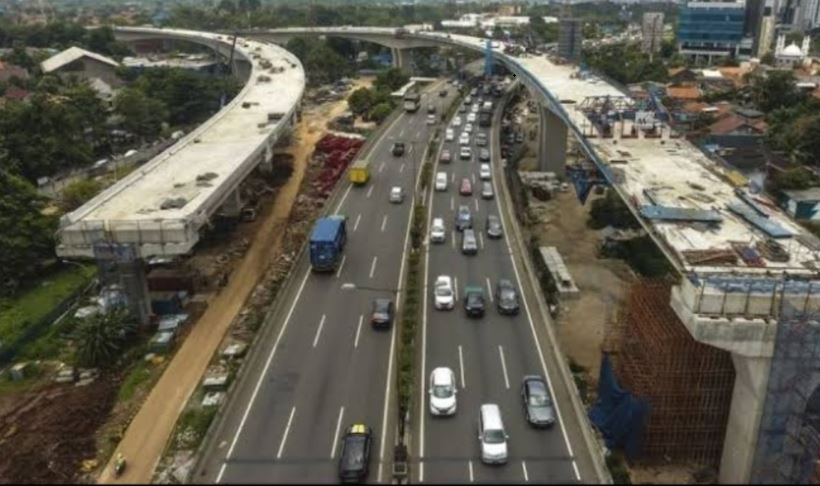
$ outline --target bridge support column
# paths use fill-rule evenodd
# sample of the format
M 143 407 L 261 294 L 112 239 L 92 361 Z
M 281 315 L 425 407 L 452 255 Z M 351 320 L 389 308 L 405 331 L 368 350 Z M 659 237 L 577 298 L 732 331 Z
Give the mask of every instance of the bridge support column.
M 396 48 L 391 48 L 392 62 L 392 66 L 400 69 L 407 72 L 410 70 L 408 53 L 406 49 Z
M 272 147 L 268 145 L 265 148 L 264 152 L 262 156 L 262 160 L 259 166 L 260 169 L 263 173 L 268 174 L 272 173 L 273 169 L 273 151 Z
M 719 471 L 719 484 L 749 484 L 751 477 L 757 447 L 771 364 L 771 358 L 761 357 L 748 357 L 733 353 L 732 358 L 736 374 Z
M 222 205 L 219 212 L 223 215 L 229 217 L 237 217 L 240 215 L 242 208 L 242 204 L 240 191 L 238 187 L 230 194 Z
M 566 156 L 567 146 L 567 127 L 560 118 L 547 108 L 543 106 L 539 106 L 539 141 L 538 150 L 539 170 L 553 172 L 562 180 L 565 175 Z
M 141 259 L 136 259 L 129 261 L 120 261 L 98 259 L 97 263 L 99 271 L 100 281 L 103 287 L 114 284 L 120 286 L 126 297 L 130 313 L 137 318 L 139 323 L 144 326 L 150 324 L 151 307 L 146 275 L 145 262 Z

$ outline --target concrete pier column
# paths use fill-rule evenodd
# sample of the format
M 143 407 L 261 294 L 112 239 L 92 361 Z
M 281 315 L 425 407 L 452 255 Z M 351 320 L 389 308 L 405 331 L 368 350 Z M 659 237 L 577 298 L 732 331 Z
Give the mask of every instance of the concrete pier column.
M 566 157 L 568 128 L 561 119 L 546 107 L 540 105 L 539 110 L 539 141 L 538 150 L 539 170 L 553 172 L 562 180 L 565 176 Z
M 272 173 L 273 169 L 273 150 L 271 146 L 267 145 L 262 156 L 262 160 L 259 166 L 261 171 L 268 174 Z
M 719 484 L 749 484 L 758 440 L 760 426 L 767 390 L 771 360 L 767 357 L 748 357 L 733 353 L 732 358 L 736 373 L 730 410 L 719 471 Z
M 230 217 L 237 217 L 240 215 L 242 207 L 241 195 L 239 189 L 239 187 L 229 194 L 227 198 L 220 208 L 220 214 Z
M 130 261 L 97 260 L 100 281 L 103 287 L 107 287 L 113 284 L 119 286 L 126 296 L 129 310 L 132 315 L 137 318 L 139 323 L 144 326 L 150 324 L 151 308 L 149 293 L 147 283 L 145 263 L 143 259 L 135 259 Z
M 391 48 L 392 62 L 392 66 L 400 69 L 404 71 L 409 72 L 410 68 L 409 63 L 409 58 L 405 49 L 397 48 Z

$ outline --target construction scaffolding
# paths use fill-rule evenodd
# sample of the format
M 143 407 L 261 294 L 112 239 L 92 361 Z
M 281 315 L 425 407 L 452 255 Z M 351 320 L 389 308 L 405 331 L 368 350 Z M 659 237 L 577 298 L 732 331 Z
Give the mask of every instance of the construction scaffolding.
M 649 416 L 644 430 L 642 451 L 636 461 L 644 463 L 685 461 L 713 467 L 719 465 L 730 406 L 735 375 L 730 353 L 695 341 L 670 307 L 671 282 L 641 281 L 633 286 L 616 322 L 610 329 L 605 342 L 605 350 L 612 356 L 617 376 L 624 388 L 649 404 Z
M 818 484 L 818 457 L 820 453 L 820 312 L 797 309 L 784 300 L 780 313 L 774 350 L 771 364 L 754 465 L 750 483 L 755 484 Z

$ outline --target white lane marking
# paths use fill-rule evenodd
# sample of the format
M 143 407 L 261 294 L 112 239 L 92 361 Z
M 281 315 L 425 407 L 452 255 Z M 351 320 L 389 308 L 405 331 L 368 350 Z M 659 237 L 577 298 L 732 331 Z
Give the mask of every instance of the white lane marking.
M 454 286 L 454 300 L 457 301 L 459 296 L 458 287 L 458 281 L 457 277 L 455 277 L 453 278 Z
M 335 210 L 335 213 L 338 213 L 340 209 L 346 200 L 350 192 L 352 185 L 348 185 L 348 186 L 343 196 L 339 202 Z M 372 190 L 372 185 L 371 188 Z
M 331 448 L 330 458 L 334 460 L 337 448 L 337 444 L 340 432 L 343 417 L 344 413 L 344 405 L 340 409 L 339 415 L 337 420 L 337 424 Z
M 465 373 L 464 368 L 463 359 L 462 346 L 458 345 L 459 364 L 460 376 L 461 383 L 462 389 L 466 389 Z
M 283 436 L 281 440 L 279 448 L 277 454 L 277 459 L 281 458 L 283 453 L 285 444 L 287 439 L 292 422 L 295 412 L 295 405 L 291 411 Z
M 417 131 L 416 136 L 417 139 L 421 137 L 422 130 L 418 130 L 420 131 Z M 426 129 L 426 127 L 422 127 L 425 129 Z
M 500 344 L 498 347 L 501 364 L 506 388 L 509 389 L 510 385 L 507 370 L 504 355 L 503 348 Z
M 473 464 L 471 460 L 468 462 L 469 480 L 471 483 L 474 482 Z
M 402 163 L 400 166 L 399 172 L 400 174 L 404 172 L 403 171 L 405 167 L 405 163 Z
M 482 249 L 484 249 L 484 244 L 483 233 L 481 232 L 478 233 L 479 237 L 479 241 L 480 247 Z
M 372 279 L 373 278 L 377 262 L 377 256 L 374 256 L 371 266 L 369 277 L 370 278 Z
M 354 230 L 354 233 L 357 229 L 361 219 L 361 213 L 359 213 L 354 224 L 353 232 Z
M 221 466 L 215 482 L 218 483 L 220 483 L 225 472 L 227 463 L 222 462 L 224 463 Z
M 475 198 L 474 200 L 475 204 L 476 212 L 480 211 L 479 210 L 479 203 L 478 198 Z
M 373 185 L 371 185 L 366 195 L 367 198 L 370 198 L 372 194 L 373 190 L 375 186 Z
M 345 263 L 346 259 L 346 255 L 347 254 L 343 255 L 343 258 L 335 275 L 337 279 L 339 278 Z
M 453 173 L 455 172 L 451 173 L 451 183 L 454 183 L 455 177 L 455 173 Z
M 361 314 L 358 323 L 357 329 L 354 342 L 354 349 L 357 348 L 358 344 L 364 316 L 362 315 Z
M 554 390 L 549 373 L 548 373 L 542 349 L 538 339 L 534 323 L 525 292 L 522 291 L 521 294 L 533 338 L 535 343 L 543 373 L 552 396 L 556 396 Z M 569 456 L 573 458 L 572 462 L 576 477 L 576 480 L 580 481 L 581 477 L 574 457 L 574 453 L 564 426 L 558 401 L 554 402 L 560 429 L 566 445 Z M 513 266 L 514 272 L 519 289 L 523 289 L 521 282 L 522 282 L 512 250 L 509 238 L 505 238 L 507 247 Z M 507 235 L 506 218 L 506 214 L 501 212 L 500 203 L 497 197 L 495 203 L 498 210 L 502 225 L 503 232 Z M 545 327 L 549 325 L 548 319 L 544 321 Z M 490 144 L 492 154 L 492 136 Z
M 523 474 L 525 482 L 529 482 L 528 472 L 525 461 L 522 460 L 522 466 Z
M 405 131 L 405 127 L 404 129 L 403 127 L 399 134 L 399 136 L 400 138 L 404 136 Z
M 385 166 L 385 162 L 382 162 L 379 167 L 378 171 L 380 174 L 383 170 Z
M 454 250 L 456 247 L 456 234 L 455 230 L 453 231 L 452 232 L 451 245 Z
M 492 303 L 494 300 L 491 282 L 489 278 L 490 277 L 486 277 L 486 281 L 489 298 Z
M 454 209 L 454 196 L 451 196 L 450 201 L 450 210 L 453 211 Z
M 260 374 L 239 426 L 235 434 L 230 447 L 226 456 L 226 460 L 231 458 L 232 453 L 241 434 L 250 411 L 254 403 L 263 382 L 267 374 L 279 344 L 301 295 L 308 279 L 311 270 L 307 270 L 289 311 L 271 350 L 262 373 Z
M 323 314 L 318 327 L 313 343 L 313 347 L 315 348 L 316 347 L 326 319 L 326 315 Z
M 381 232 L 384 232 L 385 230 L 386 225 L 388 216 L 386 214 L 383 218 L 383 220 L 381 226 Z
M 472 173 L 471 176 L 472 182 L 474 186 L 476 182 L 475 173 Z

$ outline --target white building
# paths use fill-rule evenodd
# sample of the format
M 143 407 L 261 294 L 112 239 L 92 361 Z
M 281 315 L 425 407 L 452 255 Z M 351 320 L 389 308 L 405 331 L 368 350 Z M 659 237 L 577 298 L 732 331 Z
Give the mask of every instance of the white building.
M 660 50 L 663 37 L 664 27 L 664 14 L 661 12 L 647 12 L 643 14 L 641 28 L 642 40 L 641 45 L 643 53 L 656 53 Z
M 777 66 L 790 68 L 803 65 L 807 65 L 812 61 L 809 56 L 811 39 L 809 35 L 804 36 L 802 43 L 802 48 L 793 42 L 789 45 L 784 47 L 785 43 L 785 35 L 781 33 L 778 37 L 775 52 L 775 62 Z

